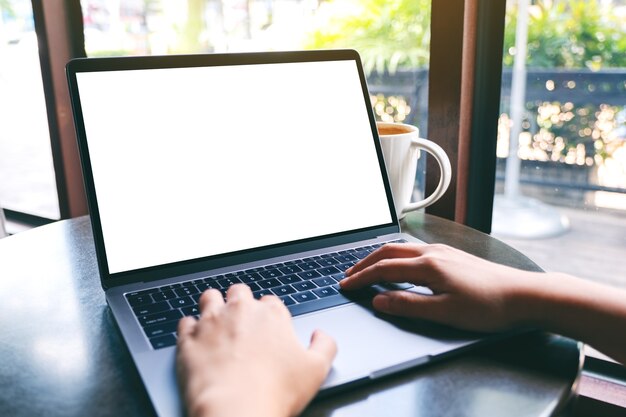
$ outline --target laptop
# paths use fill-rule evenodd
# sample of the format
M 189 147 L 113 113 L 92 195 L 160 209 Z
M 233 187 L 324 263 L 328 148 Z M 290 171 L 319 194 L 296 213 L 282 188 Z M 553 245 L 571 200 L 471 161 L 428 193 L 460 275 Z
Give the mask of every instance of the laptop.
M 325 394 L 420 365 L 478 342 L 474 335 L 451 333 L 422 323 L 403 321 L 377 315 L 367 302 L 372 292 L 387 290 L 378 286 L 358 293 L 344 294 L 337 284 L 346 269 L 387 242 L 420 242 L 401 232 L 386 173 L 365 78 L 358 54 L 351 50 L 336 50 L 209 55 L 76 59 L 66 66 L 102 287 L 108 303 L 158 416 L 184 416 L 175 376 L 176 325 L 181 316 L 199 316 L 197 302 L 202 291 L 213 287 L 224 292 L 232 283 L 247 283 L 257 298 L 269 293 L 279 296 L 291 312 L 297 335 L 306 346 L 313 330 L 319 328 L 337 339 L 338 355 L 320 393 Z

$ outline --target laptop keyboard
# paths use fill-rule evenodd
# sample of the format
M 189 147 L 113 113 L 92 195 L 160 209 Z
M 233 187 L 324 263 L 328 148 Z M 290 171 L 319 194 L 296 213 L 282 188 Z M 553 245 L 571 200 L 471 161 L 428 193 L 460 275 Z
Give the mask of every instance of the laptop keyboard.
M 199 317 L 200 313 L 198 304 L 201 293 L 210 288 L 218 289 L 225 297 L 227 289 L 233 284 L 243 283 L 249 286 L 257 299 L 265 295 L 275 295 L 280 298 L 294 316 L 354 301 L 354 297 L 348 298 L 340 293 L 338 282 L 345 277 L 344 271 L 384 244 L 378 243 L 357 248 L 336 252 L 219 275 L 124 294 L 145 334 L 154 349 L 176 345 L 176 333 L 178 321 L 185 316 Z M 404 240 L 395 240 L 394 242 L 407 242 Z

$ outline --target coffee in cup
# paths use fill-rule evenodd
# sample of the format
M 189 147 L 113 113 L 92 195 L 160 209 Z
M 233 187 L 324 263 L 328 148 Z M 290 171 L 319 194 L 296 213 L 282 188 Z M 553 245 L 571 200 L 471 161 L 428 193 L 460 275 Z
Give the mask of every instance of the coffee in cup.
M 439 199 L 446 191 L 450 183 L 452 174 L 450 161 L 445 152 L 440 146 L 429 140 L 419 137 L 419 129 L 412 125 L 397 123 L 378 122 L 377 126 L 393 197 L 395 207 L 398 218 L 402 218 L 409 212 L 429 206 Z M 441 174 L 439 184 L 431 195 L 417 202 L 410 202 L 416 182 L 416 173 L 418 160 L 424 150 L 434 156 L 440 168 Z

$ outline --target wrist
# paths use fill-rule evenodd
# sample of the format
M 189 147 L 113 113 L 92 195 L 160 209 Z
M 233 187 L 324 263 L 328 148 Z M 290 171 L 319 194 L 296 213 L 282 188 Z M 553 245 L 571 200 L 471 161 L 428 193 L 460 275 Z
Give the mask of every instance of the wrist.
M 516 327 L 528 327 L 546 329 L 548 324 L 546 319 L 550 316 L 550 310 L 554 304 L 551 291 L 546 291 L 546 288 L 551 287 L 559 274 L 520 271 L 515 277 L 513 288 L 511 293 L 509 305 L 509 316 L 511 319 L 511 324 Z
M 574 320 L 579 320 L 586 315 L 586 310 L 589 306 L 589 302 L 585 299 L 593 293 L 595 284 L 563 273 L 529 273 L 530 275 L 524 279 L 518 303 L 518 318 L 521 324 L 555 333 L 568 334 L 568 324 Z
M 264 395 L 259 391 L 254 394 L 242 392 L 236 393 L 214 389 L 203 393 L 188 401 L 189 406 L 188 411 L 190 417 L 228 417 L 232 416 L 245 417 L 290 417 L 285 407 L 281 407 L 280 396 L 274 397 Z

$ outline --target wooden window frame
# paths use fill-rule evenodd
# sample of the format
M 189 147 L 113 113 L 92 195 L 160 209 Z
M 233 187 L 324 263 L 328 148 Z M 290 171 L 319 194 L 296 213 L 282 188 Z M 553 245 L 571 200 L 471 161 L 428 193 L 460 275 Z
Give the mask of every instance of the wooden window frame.
M 77 145 L 65 72 L 65 65 L 71 58 L 85 57 L 83 24 L 80 0 L 32 0 L 33 15 L 39 46 L 39 55 L 47 113 L 58 200 L 61 220 L 88 214 L 87 204 L 84 189 Z
M 496 144 L 500 97 L 506 0 L 433 0 L 432 7 L 429 95 L 429 138 L 443 147 L 450 157 L 454 174 L 449 190 L 443 198 L 427 209 L 427 212 L 461 223 L 490 234 L 495 183 Z M 435 161 L 429 158 L 427 169 L 426 189 L 428 194 L 436 187 L 438 180 L 438 169 Z
M 468 225 L 488 233 L 490 229 L 495 181 L 495 148 L 500 89 L 505 0 L 432 0 L 430 76 L 429 74 L 429 138 L 442 146 L 450 157 L 454 174 L 449 190 L 442 199 L 426 211 Z M 61 218 L 70 218 L 88 213 L 65 76 L 65 64 L 72 58 L 85 56 L 81 6 L 79 0 L 32 0 L 36 29 L 40 45 L 40 57 Z M 438 170 L 434 161 L 429 157 L 426 182 L 427 192 L 431 192 L 438 183 Z

